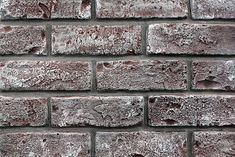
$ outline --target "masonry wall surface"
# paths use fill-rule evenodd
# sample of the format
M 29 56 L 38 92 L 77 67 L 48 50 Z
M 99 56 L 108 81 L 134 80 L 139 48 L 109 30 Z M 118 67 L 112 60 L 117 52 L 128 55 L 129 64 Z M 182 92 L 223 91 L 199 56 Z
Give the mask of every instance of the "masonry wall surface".
M 62 0 L 0 0 L 0 12 L 1 16 L 0 27 L 0 157 L 132 157 L 235 157 L 235 0 Z

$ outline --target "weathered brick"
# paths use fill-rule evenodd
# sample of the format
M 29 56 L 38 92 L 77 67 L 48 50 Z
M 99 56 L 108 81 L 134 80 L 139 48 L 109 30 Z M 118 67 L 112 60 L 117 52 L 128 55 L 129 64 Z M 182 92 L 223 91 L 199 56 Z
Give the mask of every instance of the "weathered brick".
M 53 40 L 52 47 L 53 54 L 60 54 L 69 55 L 74 54 L 97 55 L 125 55 L 140 54 L 142 53 L 141 46 L 141 26 L 122 26 L 118 25 L 112 26 L 99 26 L 101 25 L 93 26 L 77 26 L 68 25 L 64 26 L 53 26 L 53 32 L 52 36 Z
M 0 25 L 0 55 L 15 54 L 19 55 L 24 54 L 30 54 L 43 55 L 47 54 L 46 49 L 46 43 L 45 26 L 16 26 Z
M 106 61 L 97 63 L 97 86 L 98 90 L 110 90 L 108 89 L 115 90 L 157 90 L 161 89 L 174 90 L 185 90 L 187 87 L 187 71 L 186 69 L 187 65 L 185 61 L 173 60 L 167 60 L 163 61 L 157 60 L 138 60 L 134 61 L 130 60 L 121 60 L 117 61 Z
M 138 132 L 98 132 L 96 136 L 96 157 L 105 157 L 109 156 L 122 157 L 161 157 L 165 156 L 174 157 L 187 157 L 186 140 L 186 133 L 162 133 L 152 132 L 140 131 Z
M 22 60 L 17 61 L 10 61 L 0 62 L 0 89 L 5 90 L 89 90 L 91 87 L 91 64 L 87 62 L 69 61 L 38 61 Z
M 235 17 L 235 0 L 191 0 L 191 7 L 192 17 L 195 19 L 234 19 Z
M 114 0 L 96 0 L 96 4 L 97 6 L 96 11 L 98 19 L 99 18 L 155 18 L 153 17 L 160 18 L 182 18 L 187 16 L 188 9 L 187 8 L 188 1 L 186 0 L 180 0 L 176 1 L 172 0 L 157 0 L 159 1 L 153 0 L 119 0 L 120 1 Z
M 148 105 L 149 111 L 148 110 L 149 125 L 154 126 L 216 126 L 235 125 L 234 112 L 235 114 L 235 97 L 229 96 L 219 96 L 215 95 L 201 96 L 197 95 L 191 96 L 193 95 L 185 96 L 171 96 L 163 95 L 161 96 L 153 96 L 149 97 L 149 101 Z
M 26 97 L 22 98 L 6 97 L 0 96 L 0 127 L 3 126 L 42 126 L 46 124 L 47 120 L 47 109 L 48 111 L 47 104 L 47 99 L 45 98 L 32 98 Z
M 38 19 L 59 18 L 74 18 L 85 19 L 90 18 L 91 14 L 90 12 L 91 8 L 91 0 L 76 0 L 78 1 L 72 0 L 55 1 L 49 0 L 29 0 L 31 1 L 25 0 L 4 0 L 0 1 L 0 12 L 3 20 L 4 19 Z
M 235 50 L 235 37 L 234 39 L 235 26 L 233 25 L 209 24 L 211 25 L 203 24 L 189 24 L 185 23 L 173 24 L 169 24 L 163 23 L 165 24 L 153 24 L 149 26 L 148 36 L 147 43 L 148 41 L 147 48 L 147 54 L 179 54 L 202 55 L 234 55 L 235 53 L 234 48 Z
M 138 124 L 143 121 L 143 112 L 144 104 L 143 97 L 139 96 L 105 97 L 89 96 L 91 97 L 56 97 L 52 98 L 51 102 L 52 110 L 51 108 L 52 113 L 51 117 L 52 121 L 52 125 L 61 127 L 70 126 L 84 126 L 88 125 L 97 126 L 113 127 L 130 126 Z
M 235 155 L 235 151 L 234 153 L 235 147 L 235 132 L 220 132 L 212 131 L 210 132 L 195 132 L 194 135 L 194 142 L 193 140 L 194 145 L 193 145 L 195 157 L 234 157 Z
M 235 90 L 235 61 L 231 60 L 225 61 L 220 60 L 212 61 L 204 60 L 206 61 L 194 61 L 192 66 L 193 70 L 193 75 L 192 88 L 195 89 L 203 90 L 207 89 L 220 90 Z
M 4 134 L 0 136 L 0 157 L 22 157 L 26 156 L 31 157 L 66 157 L 70 156 L 77 157 L 90 157 L 90 135 L 87 133 L 72 133 L 50 132 L 31 132 L 21 133 L 10 133 Z

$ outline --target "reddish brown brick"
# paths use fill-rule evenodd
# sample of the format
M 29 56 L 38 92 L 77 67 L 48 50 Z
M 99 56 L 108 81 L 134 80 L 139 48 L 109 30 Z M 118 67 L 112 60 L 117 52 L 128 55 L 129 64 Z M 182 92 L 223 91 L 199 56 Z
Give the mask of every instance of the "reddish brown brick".
M 121 157 L 161 157 L 165 156 L 174 157 L 187 157 L 186 140 L 186 133 L 162 133 L 142 131 L 138 132 L 98 132 L 96 136 L 96 157 L 106 157 L 110 156 Z
M 25 156 L 30 157 L 67 157 L 71 156 L 76 157 L 90 157 L 90 135 L 87 133 L 75 133 L 69 132 L 71 133 L 51 132 L 26 132 L 24 133 L 19 132 L 15 133 L 10 133 L 4 134 L 0 136 L 0 157 L 21 157 Z
M 195 89 L 206 90 L 204 89 L 223 90 L 235 90 L 235 61 L 231 60 L 225 61 L 220 60 L 212 61 L 204 60 L 206 61 L 194 61 L 192 66 L 193 70 L 193 77 L 192 88 Z
M 153 0 L 127 0 L 129 1 L 123 0 L 96 0 L 96 4 L 97 8 L 96 7 L 97 17 L 100 18 L 155 18 L 153 17 L 160 18 L 179 18 L 186 17 L 188 12 L 187 5 L 188 1 L 186 0 L 176 0 L 178 1 L 170 0 L 157 0 L 159 1 Z
M 209 24 L 211 25 L 203 24 L 188 24 L 184 23 L 174 24 L 167 24 L 153 24 L 149 26 L 148 36 L 147 43 L 148 41 L 147 48 L 147 54 L 179 54 L 202 55 L 234 55 L 235 53 L 234 48 L 235 50 L 235 41 L 234 34 L 235 30 L 235 26 L 233 25 Z
M 212 131 L 210 132 L 195 132 L 194 135 L 194 142 L 193 140 L 194 145 L 193 145 L 195 157 L 234 157 L 235 155 L 235 151 L 234 153 L 235 147 L 235 132 L 218 132 Z
M 149 102 L 148 106 L 149 110 L 148 113 L 149 121 L 149 125 L 154 126 L 218 126 L 235 125 L 235 121 L 234 117 L 235 111 L 235 97 L 229 96 L 225 96 L 209 95 L 205 96 L 193 95 L 179 96 L 164 95 L 160 96 L 153 96 L 149 97 Z
M 191 4 L 192 16 L 194 19 L 235 19 L 235 0 L 191 0 Z
M 97 126 L 113 127 L 130 126 L 138 124 L 143 121 L 143 112 L 144 104 L 143 97 L 139 96 L 133 96 L 111 97 L 113 96 L 107 97 L 103 97 L 91 96 L 89 97 L 56 97 L 52 98 L 51 102 L 52 110 L 51 108 L 52 114 L 52 124 L 56 126 L 62 127 L 69 126 L 84 126 L 88 125 Z
M 99 26 L 101 25 L 93 26 L 77 26 L 68 25 L 64 26 L 53 26 L 53 32 L 52 36 L 53 40 L 52 48 L 53 54 L 59 54 L 70 55 L 75 54 L 96 55 L 129 55 L 140 54 L 142 53 L 141 48 L 141 26 L 122 26 L 118 25 L 112 26 Z
M 45 26 L 16 26 L 0 25 L 0 55 L 15 54 L 19 55 L 26 54 L 46 55 L 47 54 L 46 49 L 46 39 Z
M 38 61 L 20 60 L 18 61 L 12 61 L 0 62 L 0 89 L 5 90 L 89 90 L 91 87 L 91 64 L 87 62 L 69 61 Z
M 47 99 L 45 98 L 26 98 L 28 97 L 20 98 L 6 97 L 0 96 L 0 127 L 3 126 L 42 126 L 46 124 L 47 118 L 47 109 L 48 111 L 47 104 Z
M 185 61 L 173 60 L 141 60 L 131 61 L 133 60 L 121 60 L 117 61 L 113 61 L 97 62 L 97 86 L 98 90 L 110 90 L 108 89 L 115 90 L 157 90 L 161 89 L 172 90 L 185 90 L 187 87 L 187 65 Z
M 50 0 L 29 0 L 31 1 L 25 0 L 4 0 L 0 1 L 0 12 L 2 16 L 2 19 L 20 19 L 24 18 L 29 19 L 38 19 L 59 18 L 74 18 L 85 19 L 90 18 L 91 14 L 90 12 L 91 8 L 91 0 L 76 0 L 78 1 L 72 0 L 58 0 L 54 1 Z

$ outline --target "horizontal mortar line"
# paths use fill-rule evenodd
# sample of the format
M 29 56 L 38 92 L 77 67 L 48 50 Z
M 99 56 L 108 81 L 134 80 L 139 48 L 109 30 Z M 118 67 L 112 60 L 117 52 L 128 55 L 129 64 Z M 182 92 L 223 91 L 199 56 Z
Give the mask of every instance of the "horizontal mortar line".
M 38 24 L 42 25 L 53 24 L 57 25 L 60 24 L 67 25 L 71 24 L 86 25 L 90 24 L 95 25 L 95 24 L 108 25 L 119 24 L 117 25 L 123 24 L 128 25 L 145 23 L 149 24 L 160 23 L 179 23 L 204 24 L 235 24 L 235 20 L 194 20 L 186 18 L 184 19 L 102 19 L 80 20 L 68 19 L 48 20 L 11 20 L 5 21 L 7 20 L 1 21 L 0 20 L 0 24 L 11 24 L 15 25 L 19 24 L 26 25 L 38 25 Z
M 0 96 L 19 97 L 23 96 L 26 97 L 47 97 L 45 98 L 54 97 L 70 97 L 83 96 L 81 97 L 90 96 L 146 96 L 144 97 L 151 96 L 169 95 L 184 96 L 188 96 L 192 95 L 199 96 L 218 96 L 235 96 L 235 91 L 228 92 L 224 91 L 154 91 L 129 91 L 131 92 L 123 91 L 119 91 L 95 92 L 89 91 L 91 92 L 71 91 L 1 91 L 0 94 Z
M 163 132 L 187 132 L 192 131 L 190 132 L 203 131 L 222 131 L 235 132 L 235 128 L 231 126 L 232 127 L 226 127 L 228 126 L 222 127 L 198 127 L 178 126 L 172 127 L 168 126 L 160 127 L 148 127 L 150 126 L 145 127 L 141 127 L 137 126 L 138 127 L 132 126 L 134 127 L 126 127 L 118 128 L 112 127 L 108 128 L 102 127 L 101 128 L 97 127 L 69 127 L 65 128 L 47 127 L 9 127 L 1 128 L 1 131 L 4 135 L 4 133 L 8 133 L 13 132 L 11 133 L 18 132 L 43 132 L 43 131 L 47 132 L 51 131 L 52 132 L 92 132 L 90 131 L 97 132 L 127 132 L 134 131 L 132 132 L 140 131 L 144 131 Z
M 0 61 L 19 60 L 24 60 L 43 61 L 51 61 L 55 60 L 70 61 L 94 61 L 92 60 L 99 61 L 108 61 L 127 60 L 152 60 L 176 60 L 180 59 L 181 60 L 187 60 L 191 61 L 196 60 L 210 60 L 208 61 L 215 60 L 235 60 L 235 54 L 233 55 L 227 55 L 223 56 L 217 55 L 199 56 L 193 55 L 195 56 L 185 55 L 178 55 L 174 54 L 176 55 L 147 55 L 125 56 L 84 56 L 70 55 L 50 56 L 39 56 L 23 55 L 19 56 L 13 55 L 0 56 Z

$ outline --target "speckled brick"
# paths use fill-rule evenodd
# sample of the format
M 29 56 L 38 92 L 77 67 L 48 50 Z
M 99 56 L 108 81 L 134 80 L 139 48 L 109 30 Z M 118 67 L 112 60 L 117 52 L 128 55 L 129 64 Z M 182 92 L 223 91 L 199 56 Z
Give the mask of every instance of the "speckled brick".
M 176 0 L 178 1 L 172 0 L 127 0 L 129 1 L 123 0 L 96 0 L 96 14 L 98 18 L 155 18 L 182 18 L 187 16 L 188 10 L 187 6 L 188 2 L 187 0 Z
M 192 66 L 193 70 L 192 83 L 192 87 L 193 89 L 204 90 L 210 90 L 208 89 L 215 90 L 221 90 L 234 91 L 235 89 L 235 61 L 231 60 L 224 61 L 220 60 L 211 61 L 207 60 L 203 60 L 205 61 L 194 61 Z
M 0 89 L 5 90 L 89 90 L 91 87 L 91 65 L 89 62 L 69 61 L 39 61 L 21 60 L 16 61 L 12 61 L 0 62 Z
M 52 98 L 51 102 L 52 110 L 51 108 L 52 113 L 51 117 L 53 125 L 61 127 L 72 126 L 84 126 L 89 125 L 94 126 L 115 127 L 132 126 L 141 123 L 143 120 L 143 112 L 144 104 L 143 97 L 139 96 L 133 96 L 111 97 L 113 96 L 107 97 L 103 97 L 91 96 L 89 97 L 56 97 Z
M 162 133 L 142 131 L 138 132 L 98 132 L 96 136 L 96 157 L 153 157 L 180 157 L 187 157 L 186 140 L 186 133 Z
M 45 98 L 35 98 L 23 97 L 19 98 L 9 97 L 0 96 L 0 127 L 3 126 L 44 126 L 47 122 L 47 110 L 48 112 L 47 103 L 47 99 Z
M 73 54 L 96 55 L 129 55 L 142 54 L 141 45 L 141 26 L 122 26 L 118 25 L 112 26 L 102 26 L 98 25 L 94 26 L 77 26 L 68 25 L 64 26 L 54 26 L 52 36 L 53 40 L 52 47 L 53 54 L 73 55 Z
M 0 3 L 0 12 L 3 20 L 4 19 L 35 19 L 66 18 L 72 18 L 85 19 L 90 18 L 91 14 L 90 12 L 91 8 L 91 0 L 76 0 L 78 1 L 72 0 L 29 0 L 31 1 L 25 0 L 1 0 Z
M 187 87 L 187 69 L 186 71 L 187 66 L 186 62 L 181 60 L 139 60 L 120 60 L 118 61 L 106 61 L 97 63 L 96 73 L 97 81 L 97 86 L 98 90 L 131 90 L 129 91 L 136 90 L 159 90 L 163 89 L 170 90 L 185 90 Z
M 24 156 L 31 157 L 85 157 L 90 157 L 90 135 L 87 133 L 75 133 L 69 132 L 71 133 L 55 132 L 25 132 L 23 133 L 19 132 L 14 133 L 10 133 L 4 134 L 0 136 L 0 156 L 3 157 L 26 157 Z
M 194 138 L 193 145 L 195 157 L 234 157 L 235 155 L 235 132 L 220 132 L 213 131 L 209 132 L 195 132 L 194 134 Z
M 153 24 L 149 26 L 148 36 L 147 41 L 147 54 L 179 54 L 200 55 L 234 55 L 235 53 L 235 25 L 209 24 L 191 24 L 187 23 L 169 24 L 163 23 L 165 24 Z
M 235 0 L 191 0 L 191 7 L 192 17 L 195 19 L 235 19 Z
M 18 26 L 0 25 L 0 55 L 4 55 L 13 54 L 17 55 L 28 54 L 43 55 L 47 54 L 46 49 L 46 30 L 45 26 Z
M 197 95 L 175 96 L 170 96 L 163 95 L 161 96 L 153 96 L 149 97 L 149 101 L 148 106 L 149 110 L 148 113 L 149 125 L 154 126 L 224 126 L 228 125 L 230 126 L 235 125 L 235 121 L 234 117 L 235 111 L 235 97 L 229 96 L 221 96 L 213 95 L 201 96 Z

